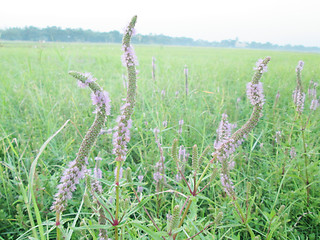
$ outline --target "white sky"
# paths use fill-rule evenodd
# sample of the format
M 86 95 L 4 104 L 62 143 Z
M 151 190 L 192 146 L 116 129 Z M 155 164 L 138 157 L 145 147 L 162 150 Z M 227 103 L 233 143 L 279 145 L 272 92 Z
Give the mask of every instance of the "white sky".
M 181 36 L 212 41 L 220 41 L 226 39 L 234 39 L 238 37 L 240 41 L 270 42 L 282 45 L 288 44 L 320 47 L 320 0 L 192 0 L 159 0 L 155 1 L 150 0 L 55 0 L 3 0 L 0 6 L 0 28 L 32 26 L 41 27 L 54 26 L 89 29 L 100 31 L 122 30 L 134 14 L 138 14 L 138 21 L 136 27 L 138 33 L 145 34 L 164 34 L 170 36 Z

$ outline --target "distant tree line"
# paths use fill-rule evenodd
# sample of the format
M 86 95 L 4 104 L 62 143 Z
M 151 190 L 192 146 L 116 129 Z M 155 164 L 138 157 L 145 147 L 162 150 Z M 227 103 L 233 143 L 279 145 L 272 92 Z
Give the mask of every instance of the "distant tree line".
M 75 29 L 63 29 L 59 27 L 48 27 L 42 29 L 30 26 L 31 27 L 19 28 L 9 28 L 4 30 L 0 30 L 0 40 L 33 41 L 64 42 L 94 42 L 121 43 L 122 39 L 122 34 L 117 31 L 103 32 L 96 32 L 91 30 Z M 201 40 L 195 40 L 191 38 L 183 37 L 171 37 L 163 35 L 143 35 L 139 34 L 133 38 L 133 43 L 140 44 L 148 44 L 171 45 L 194 46 L 215 47 L 238 48 L 267 49 L 282 50 L 305 51 L 320 52 L 320 48 L 316 47 L 306 47 L 302 45 L 295 46 L 289 45 L 282 46 L 268 42 L 267 43 L 251 42 L 240 42 L 236 39 L 223 40 L 219 42 L 216 41 L 212 42 Z

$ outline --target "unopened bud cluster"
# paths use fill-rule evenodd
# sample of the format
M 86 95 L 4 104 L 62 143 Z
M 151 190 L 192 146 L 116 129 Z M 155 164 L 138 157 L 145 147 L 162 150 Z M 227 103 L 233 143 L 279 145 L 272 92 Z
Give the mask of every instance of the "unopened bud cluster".
M 171 235 L 173 230 L 175 230 L 179 225 L 180 213 L 180 209 L 179 205 L 176 205 L 173 210 L 172 215 L 168 214 L 167 217 L 167 228 L 169 235 Z

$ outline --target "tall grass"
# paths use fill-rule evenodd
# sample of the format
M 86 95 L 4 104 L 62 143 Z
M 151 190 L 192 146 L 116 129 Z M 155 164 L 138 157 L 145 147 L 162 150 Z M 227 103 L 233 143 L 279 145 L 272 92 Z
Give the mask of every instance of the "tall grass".
M 300 59 L 304 60 L 305 66 L 302 75 L 302 83 L 306 91 L 310 79 L 320 82 L 320 54 L 232 49 L 150 46 L 135 46 L 140 63 L 137 96 L 131 140 L 128 146 L 129 154 L 124 167 L 131 167 L 135 183 L 137 175 L 144 175 L 142 201 L 152 216 L 156 216 L 156 223 L 161 230 L 166 231 L 166 221 L 160 221 L 179 204 L 181 208 L 185 201 L 171 193 L 161 193 L 162 201 L 159 211 L 154 207 L 156 200 L 153 178 L 154 167 L 159 158 L 159 152 L 152 129 L 160 129 L 159 137 L 164 151 L 167 176 L 174 179 L 176 169 L 170 154 L 173 139 L 177 138 L 191 155 L 193 146 L 197 144 L 200 152 L 214 142 L 221 114 L 227 113 L 230 121 L 241 126 L 250 114 L 251 109 L 245 97 L 245 85 L 251 78 L 256 60 L 265 56 L 271 56 L 268 73 L 263 76 L 264 89 L 266 100 L 263 119 L 235 155 L 236 166 L 232 173 L 241 208 L 246 215 L 247 223 L 261 239 L 316 239 L 320 238 L 319 149 L 319 109 L 313 113 L 302 136 L 300 121 L 307 122 L 310 100 L 306 100 L 306 107 L 301 119 L 297 121 L 291 95 L 295 87 L 295 66 Z M 121 45 L 46 43 L 4 43 L 0 48 L 0 194 L 0 239 L 25 239 L 30 236 L 39 239 L 55 239 L 55 216 L 50 210 L 58 181 L 63 170 L 74 157 L 86 130 L 91 124 L 93 107 L 89 105 L 90 97 L 87 92 L 77 89 L 74 80 L 67 74 L 70 69 L 94 73 L 103 87 L 109 91 L 112 102 L 112 113 L 105 129 L 113 128 L 115 119 L 120 113 L 121 99 L 127 93 L 122 81 L 122 75 L 125 71 L 120 62 Z M 195 239 L 250 239 L 229 200 L 225 195 L 217 176 L 213 182 L 191 205 L 180 233 L 181 239 L 186 239 L 205 229 Z M 97 239 L 98 231 L 95 227 L 97 220 L 92 214 L 91 205 L 85 192 L 85 186 L 81 185 L 65 214 L 65 226 L 70 226 L 68 236 L 72 239 Z M 114 180 L 112 146 L 112 136 L 107 134 L 101 136 L 89 160 L 89 165 L 94 166 L 93 158 L 98 155 L 103 157 L 101 164 L 104 177 L 103 184 L 106 198 L 114 193 L 107 191 Z M 134 220 L 123 226 L 124 239 L 148 239 L 156 237 L 155 230 L 145 211 L 131 212 L 130 218 Z M 188 65 L 188 97 L 185 96 L 184 65 Z M 152 78 L 152 56 L 156 59 L 156 82 Z M 310 199 L 306 197 L 306 169 L 308 170 Z M 221 221 L 206 227 L 217 218 L 220 212 L 224 212 Z M 293 146 L 298 155 L 291 159 L 289 152 Z M 186 186 L 177 183 L 176 188 L 186 193 Z M 182 118 L 185 122 L 179 135 L 179 122 Z M 275 141 L 276 131 L 281 131 L 280 141 Z M 281 95 L 275 105 L 277 90 Z M 167 128 L 162 125 L 163 121 L 168 121 Z M 165 89 L 165 95 L 160 94 Z

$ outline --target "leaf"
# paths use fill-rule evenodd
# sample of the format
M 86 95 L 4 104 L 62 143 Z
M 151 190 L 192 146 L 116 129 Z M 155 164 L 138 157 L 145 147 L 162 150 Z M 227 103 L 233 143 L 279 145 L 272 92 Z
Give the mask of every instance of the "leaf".
M 109 225 L 103 225 L 96 224 L 92 225 L 88 225 L 79 227 L 69 227 L 73 230 L 81 230 L 96 229 L 108 229 L 113 228 L 115 227 L 111 225 L 107 226 Z M 117 226 L 121 226 L 120 224 Z
M 71 227 L 70 226 L 70 230 L 67 233 L 67 235 L 65 239 L 66 240 L 70 240 L 72 236 L 73 232 L 73 228 L 75 227 L 77 221 L 78 221 L 82 207 L 84 202 L 85 194 L 84 194 L 79 208 L 76 216 L 75 217 Z
M 189 218 L 192 220 L 194 220 L 196 218 L 198 209 L 197 200 L 197 198 L 193 198 L 192 201 L 190 208 Z
M 30 168 L 28 184 L 29 187 L 28 192 L 28 196 L 29 204 L 31 201 L 31 196 L 33 189 L 33 185 L 35 169 L 39 158 L 49 142 L 67 125 L 70 120 L 69 118 L 60 128 L 60 129 L 56 131 L 53 135 L 49 137 L 46 141 L 41 147 L 36 157 L 32 163 Z
M 151 229 L 147 227 L 142 225 L 136 221 L 132 222 L 131 221 L 132 225 L 133 225 L 146 233 L 151 236 L 153 240 L 162 240 L 162 236 L 166 235 L 168 233 L 164 232 L 155 232 L 151 230 Z

